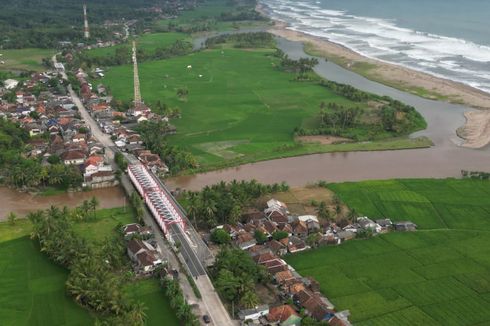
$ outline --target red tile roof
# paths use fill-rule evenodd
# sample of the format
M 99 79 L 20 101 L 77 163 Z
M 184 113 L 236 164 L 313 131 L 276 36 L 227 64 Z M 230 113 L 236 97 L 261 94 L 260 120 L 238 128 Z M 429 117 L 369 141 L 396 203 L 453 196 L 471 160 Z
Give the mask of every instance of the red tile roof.
M 269 313 L 267 316 L 267 320 L 270 322 L 283 322 L 287 320 L 293 315 L 299 317 L 299 316 L 293 308 L 289 305 L 280 305 L 282 306 L 274 307 L 269 309 Z

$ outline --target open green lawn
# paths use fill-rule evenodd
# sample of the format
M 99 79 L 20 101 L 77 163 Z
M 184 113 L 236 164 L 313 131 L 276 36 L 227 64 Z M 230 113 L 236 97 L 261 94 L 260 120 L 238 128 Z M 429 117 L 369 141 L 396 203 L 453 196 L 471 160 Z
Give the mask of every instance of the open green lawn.
M 68 275 L 67 271 L 53 263 L 40 251 L 35 241 L 30 239 L 31 223 L 25 219 L 20 219 L 13 225 L 6 222 L 0 223 L 0 325 L 92 325 L 95 318 L 87 311 L 77 305 L 70 297 L 65 295 L 65 282 Z M 143 302 L 147 309 L 147 325 L 179 325 L 178 321 L 167 300 L 157 280 L 149 279 L 130 283 L 126 290 L 136 300 Z M 76 223 L 73 228 L 89 241 L 99 242 L 115 232 L 119 224 L 125 224 L 134 222 L 133 212 L 128 208 L 99 209 L 95 221 Z
M 10 70 L 41 71 L 46 69 L 42 64 L 42 58 L 50 58 L 55 52 L 55 50 L 47 49 L 40 49 L 32 48 L 30 49 L 20 49 L 0 50 L 0 54 L 3 54 L 0 57 L 0 61 L 4 61 L 6 63 L 0 65 L 0 70 Z
M 411 220 L 419 224 L 419 231 L 410 233 L 390 233 L 367 240 L 353 240 L 336 247 L 326 247 L 297 255 L 290 256 L 286 259 L 301 274 L 315 277 L 321 284 L 321 291 L 340 309 L 350 309 L 353 321 L 359 325 L 477 325 L 490 324 L 490 182 L 469 180 L 398 180 L 335 184 L 330 186 L 346 204 L 361 214 L 374 218 L 388 217 L 394 220 Z
M 117 228 L 118 225 L 123 225 L 136 222 L 131 207 L 117 207 L 119 208 L 102 209 L 98 210 L 94 220 L 81 223 L 75 223 L 74 228 L 76 232 L 84 237 L 89 241 L 99 242 L 119 231 Z
M 23 325 L 88 325 L 93 324 L 93 317 L 85 310 L 77 305 L 71 298 L 66 295 L 64 286 L 68 271 L 50 262 L 48 258 L 40 252 L 38 246 L 29 237 L 31 226 L 27 220 L 21 220 L 13 226 L 5 222 L 0 224 L 0 316 L 1 324 L 14 326 Z
M 180 325 L 175 313 L 170 306 L 162 288 L 156 279 L 146 279 L 148 280 L 143 280 L 130 284 L 127 289 L 132 296 L 137 300 L 142 302 L 148 308 L 145 312 L 147 316 L 147 326 L 154 326 L 160 325 L 171 326 L 176 326 Z
M 250 50 L 227 49 L 223 50 L 208 50 L 167 60 L 146 62 L 139 65 L 142 96 L 149 106 L 159 100 L 173 107 L 180 107 L 183 118 L 172 120 L 178 130 L 177 134 L 168 138 L 172 144 L 179 145 L 189 150 L 196 155 L 203 168 L 216 167 L 232 163 L 236 164 L 275 158 L 313 153 L 350 150 L 389 149 L 430 146 L 430 142 L 426 141 L 404 139 L 391 142 L 382 141 L 370 143 L 338 145 L 301 144 L 295 143 L 293 134 L 295 127 L 317 128 L 320 102 L 334 102 L 347 106 L 358 105 L 313 82 L 298 82 L 293 80 L 295 75 L 277 69 L 278 59 L 272 56 L 273 50 Z M 126 65 L 109 69 L 103 82 L 109 86 L 116 99 L 132 100 L 132 66 Z M 187 88 L 190 94 L 185 98 L 179 98 L 176 93 L 179 88 Z
M 146 52 L 153 52 L 157 49 L 167 47 L 174 43 L 178 40 L 190 40 L 189 35 L 182 33 L 178 33 L 171 32 L 167 33 L 160 33 L 144 34 L 136 39 L 138 49 L 144 50 Z M 91 49 L 86 51 L 87 55 L 90 57 L 105 57 L 114 55 L 117 49 L 125 46 L 131 49 L 132 45 L 130 41 L 126 43 L 117 45 L 112 47 L 100 48 Z

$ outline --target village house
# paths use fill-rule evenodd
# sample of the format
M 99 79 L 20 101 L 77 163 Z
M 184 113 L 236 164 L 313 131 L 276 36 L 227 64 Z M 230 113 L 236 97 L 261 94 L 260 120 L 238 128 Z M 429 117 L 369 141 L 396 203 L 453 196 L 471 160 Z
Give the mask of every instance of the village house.
M 283 305 L 275 307 L 269 309 L 269 313 L 266 318 L 270 325 L 287 326 L 300 326 L 302 318 L 299 315 L 294 309 L 294 308 L 289 305 Z
M 162 264 L 162 260 L 158 257 L 159 255 L 158 251 L 152 246 L 147 242 L 142 240 L 136 239 L 130 239 L 127 244 L 127 253 L 131 260 L 135 263 L 138 270 L 144 273 L 150 273 L 154 271 L 158 266 Z
M 236 240 L 235 242 L 238 247 L 243 250 L 245 250 L 252 247 L 256 245 L 256 239 L 249 233 L 243 233 L 238 235 Z
M 267 253 L 260 254 L 253 257 L 253 260 L 258 264 L 265 264 L 265 263 L 276 259 L 278 257 L 276 257 L 269 251 L 265 252 Z M 267 250 L 268 249 L 264 247 L 264 249 L 265 249 Z
M 281 285 L 291 280 L 294 280 L 295 278 L 291 271 L 287 270 L 283 271 L 281 271 L 276 273 L 274 276 L 274 280 L 280 285 Z
M 125 238 L 127 238 L 127 239 L 135 235 L 139 234 L 141 227 L 139 224 L 135 223 L 131 223 L 124 226 L 122 231 Z
M 300 307 L 305 307 L 306 313 L 318 321 L 327 321 L 334 316 L 333 307 L 328 307 L 327 303 L 325 303 L 319 295 L 314 293 L 309 290 L 302 290 L 293 296 L 293 302 Z
M 143 239 L 149 239 L 153 234 L 151 227 L 147 226 L 142 226 L 139 224 L 135 223 L 131 223 L 124 226 L 122 230 L 125 239 L 129 239 L 135 236 L 139 236 Z
M 332 326 L 352 326 L 352 325 L 348 319 L 350 315 L 350 312 L 347 310 L 343 310 L 345 311 L 337 312 L 335 313 L 333 317 L 328 320 L 329 325 Z
M 341 231 L 337 233 L 337 236 L 342 242 L 347 240 L 351 240 L 355 238 L 356 237 L 356 233 L 351 231 L 345 230 L 346 231 Z
M 289 223 L 289 221 L 288 217 L 279 211 L 275 211 L 277 210 L 273 211 L 269 214 L 268 219 L 277 225 L 284 225 L 288 223 Z
M 269 261 L 268 261 L 262 264 L 267 270 L 269 274 L 274 275 L 279 272 L 285 271 L 288 270 L 288 266 L 284 261 L 277 258 L 274 259 Z
M 61 156 L 62 162 L 66 165 L 82 165 L 84 162 L 86 158 L 86 154 L 83 152 L 79 150 L 73 150 L 71 151 L 65 151 Z
M 292 236 L 288 238 L 288 245 L 287 245 L 289 253 L 294 253 L 298 252 L 303 251 L 309 248 L 302 239 L 299 238 L 294 236 Z
M 257 308 L 241 310 L 238 314 L 240 320 L 245 321 L 257 321 L 262 317 L 268 315 L 269 311 L 269 306 L 267 305 L 263 305 L 259 306 L 255 307 Z
M 297 237 L 302 238 L 306 238 L 308 235 L 308 228 L 306 224 L 306 222 L 299 220 L 292 224 L 292 234 Z
M 381 227 L 376 223 L 367 217 L 358 217 L 357 219 L 357 223 L 359 224 L 361 228 L 365 230 L 369 230 L 373 232 L 379 233 L 381 231 Z
M 270 248 L 271 251 L 275 254 L 279 256 L 283 256 L 283 255 L 287 254 L 287 245 L 285 245 L 282 243 L 276 240 L 271 240 L 265 245 Z
M 396 222 L 394 226 L 396 231 L 416 231 L 417 225 L 414 223 L 410 221 L 399 221 L 401 222 Z
M 102 188 L 106 188 L 115 186 L 120 183 L 119 182 L 116 178 L 116 177 L 112 170 L 110 171 L 99 171 L 90 175 L 85 177 L 84 184 L 84 186 L 94 189 Z
M 284 216 L 288 216 L 289 212 L 286 204 L 282 202 L 275 199 L 270 199 L 267 203 L 267 207 L 264 211 L 264 212 L 268 218 L 273 212 L 278 212 Z
M 389 219 L 379 219 L 375 222 L 381 227 L 380 232 L 387 232 L 392 229 L 393 225 L 392 221 Z

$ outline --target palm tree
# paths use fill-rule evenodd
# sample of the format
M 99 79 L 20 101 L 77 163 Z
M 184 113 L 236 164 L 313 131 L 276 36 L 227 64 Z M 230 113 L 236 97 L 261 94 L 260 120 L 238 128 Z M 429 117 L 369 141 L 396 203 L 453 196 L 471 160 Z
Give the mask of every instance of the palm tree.
M 17 220 L 17 216 L 14 212 L 10 212 L 7 217 L 8 220 L 11 225 L 14 225 L 15 223 L 16 218 Z
M 90 201 L 89 203 L 91 208 L 93 212 L 93 216 L 95 220 L 96 217 L 96 209 L 99 205 L 99 203 L 98 199 L 94 196 L 93 196 Z
M 329 212 L 326 204 L 325 201 L 321 201 L 317 209 L 317 213 L 320 218 L 324 219 L 328 219 L 329 217 Z
M 213 224 L 216 222 L 215 219 L 215 214 L 217 210 L 215 201 L 212 199 L 208 199 L 204 204 L 205 208 L 205 212 L 208 222 L 208 224 Z
M 80 205 L 80 209 L 82 212 L 84 220 L 85 219 L 87 218 L 89 210 L 91 209 L 91 205 L 89 201 L 88 200 L 84 200 L 82 203 L 81 207 Z
M 247 290 L 242 296 L 240 300 L 240 304 L 244 306 L 245 308 L 249 309 L 257 306 L 259 302 L 257 295 L 253 291 L 249 290 Z
M 231 224 L 236 224 L 236 223 L 240 218 L 242 214 L 241 208 L 240 205 L 236 204 L 234 204 L 231 210 L 228 218 L 228 222 Z
M 189 199 L 189 203 L 188 207 L 187 212 L 190 218 L 193 220 L 194 226 L 197 230 L 197 216 L 199 212 L 201 205 L 199 196 L 195 195 L 192 195 Z
M 126 320 L 125 322 L 130 325 L 141 326 L 145 325 L 146 314 L 145 311 L 148 308 L 141 302 L 137 302 L 132 304 L 130 311 L 126 314 Z

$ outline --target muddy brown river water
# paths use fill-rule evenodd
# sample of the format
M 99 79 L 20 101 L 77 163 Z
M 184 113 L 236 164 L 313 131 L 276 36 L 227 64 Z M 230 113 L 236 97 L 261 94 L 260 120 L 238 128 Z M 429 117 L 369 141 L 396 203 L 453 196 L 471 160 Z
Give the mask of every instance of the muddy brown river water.
M 51 205 L 58 206 L 76 207 L 84 201 L 89 199 L 94 196 L 97 197 L 100 203 L 100 208 L 107 208 L 120 207 L 126 204 L 125 194 L 121 187 L 115 187 L 84 192 L 68 193 L 50 196 L 33 195 L 28 193 L 22 193 L 12 189 L 0 187 L 0 220 L 4 220 L 10 212 L 14 212 L 19 216 L 24 216 L 28 213 L 34 210 L 49 208 Z

